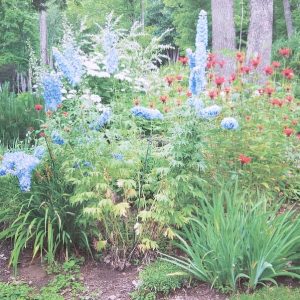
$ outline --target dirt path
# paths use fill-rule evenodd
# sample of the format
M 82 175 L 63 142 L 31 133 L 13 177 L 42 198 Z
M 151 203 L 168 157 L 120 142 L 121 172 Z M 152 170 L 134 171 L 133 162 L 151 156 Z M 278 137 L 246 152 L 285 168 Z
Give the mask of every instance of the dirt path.
M 96 300 L 130 300 L 129 294 L 134 290 L 137 283 L 138 275 L 138 270 L 135 266 L 123 272 L 120 272 L 112 269 L 107 266 L 108 265 L 91 262 L 87 262 L 81 269 L 81 278 L 84 284 L 86 291 L 81 299 Z M 22 260 L 18 272 L 17 280 L 27 283 L 36 288 L 39 289 L 48 284 L 53 277 L 48 275 L 43 268 L 39 259 L 37 259 L 32 262 L 29 253 L 23 253 Z M 160 299 L 173 300 L 227 300 L 226 296 L 219 294 L 215 291 L 210 289 L 206 284 L 200 284 L 196 287 L 184 289 L 177 291 L 172 295 L 167 298 L 162 298 Z M 13 273 L 11 269 L 8 266 L 9 257 L 11 248 L 8 243 L 0 243 L 0 282 L 9 282 L 14 280 Z

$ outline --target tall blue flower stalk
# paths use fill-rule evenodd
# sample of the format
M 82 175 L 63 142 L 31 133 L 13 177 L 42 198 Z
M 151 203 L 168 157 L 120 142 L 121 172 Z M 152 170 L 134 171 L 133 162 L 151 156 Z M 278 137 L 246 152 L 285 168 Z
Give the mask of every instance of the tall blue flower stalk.
M 79 51 L 71 41 L 67 41 L 69 42 L 65 43 L 63 51 L 61 53 L 57 48 L 53 48 L 53 55 L 58 68 L 62 73 L 63 75 L 73 87 L 74 87 L 79 84 L 84 73 L 84 71 L 83 67 L 79 53 Z
M 205 71 L 207 59 L 207 52 L 206 50 L 208 42 L 208 32 L 207 17 L 207 13 L 203 10 L 201 10 L 199 16 L 197 27 L 196 44 L 196 50 L 194 54 L 189 48 L 187 51 L 187 56 L 189 57 L 191 70 L 189 80 L 189 88 L 194 96 L 198 96 L 204 89 L 206 84 Z
M 107 24 L 104 30 L 103 39 L 103 49 L 105 53 L 105 57 L 104 62 L 106 69 L 107 72 L 111 74 L 115 73 L 118 69 L 119 60 L 118 55 L 118 53 L 116 49 L 116 45 L 118 40 L 118 36 L 117 35 L 113 30 L 112 26 L 109 24 Z
M 60 80 L 58 76 L 49 73 L 42 75 L 42 81 L 41 79 L 43 90 L 43 96 L 45 103 L 45 111 L 56 111 L 58 106 L 62 103 L 62 96 L 61 89 L 62 85 Z

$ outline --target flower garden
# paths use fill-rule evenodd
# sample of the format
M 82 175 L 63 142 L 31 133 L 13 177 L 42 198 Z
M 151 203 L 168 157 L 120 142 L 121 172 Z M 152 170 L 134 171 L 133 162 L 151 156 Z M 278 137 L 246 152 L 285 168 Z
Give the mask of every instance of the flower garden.
M 136 22 L 128 31 L 120 27 L 118 18 L 110 13 L 96 34 L 78 34 L 66 22 L 61 41 L 53 50 L 53 66 L 46 66 L 40 63 L 35 52 L 31 49 L 29 61 L 34 82 L 33 91 L 15 94 L 6 83 L 0 87 L 0 192 L 0 237 L 2 245 L 9 248 L 4 264 L 11 277 L 4 279 L 1 272 L 0 299 L 278 299 L 299 299 L 300 259 L 300 224 L 298 203 L 300 195 L 300 99 L 299 78 L 296 69 L 290 66 L 293 57 L 300 54 L 287 47 L 277 49 L 270 64 L 263 66 L 259 52 L 249 59 L 242 50 L 230 53 L 235 72 L 222 75 L 227 62 L 209 50 L 207 13 L 201 10 L 198 21 L 195 47 L 182 52 L 175 62 L 170 61 L 166 51 L 172 47 L 161 42 L 168 31 L 157 37 L 148 33 Z M 92 264 L 94 269 L 115 270 L 116 274 L 136 274 L 127 293 L 97 294 L 96 289 L 88 290 L 82 274 Z M 24 257 L 52 275 L 42 289 L 17 279 L 24 273 Z M 174 291 L 193 290 L 204 284 L 210 297 L 191 296 L 172 298 Z M 86 271 L 85 277 L 94 271 Z

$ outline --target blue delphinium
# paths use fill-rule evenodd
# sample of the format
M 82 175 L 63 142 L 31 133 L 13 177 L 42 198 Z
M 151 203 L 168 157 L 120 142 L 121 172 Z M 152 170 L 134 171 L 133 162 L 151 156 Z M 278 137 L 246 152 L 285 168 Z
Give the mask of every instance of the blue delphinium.
M 110 109 L 106 109 L 99 117 L 99 118 L 92 122 L 89 126 L 90 129 L 99 131 L 102 128 L 111 121 L 112 113 Z
M 112 157 L 117 160 L 122 161 L 124 160 L 124 155 L 119 153 L 114 153 L 113 152 Z
M 105 53 L 105 57 L 104 62 L 106 69 L 107 72 L 111 74 L 115 73 L 117 71 L 119 62 L 118 55 L 116 48 L 116 46 L 118 39 L 117 34 L 114 32 L 112 27 L 108 24 L 105 29 L 104 31 L 103 40 L 103 49 Z
M 222 108 L 220 106 L 216 105 L 212 105 L 212 106 L 207 107 L 203 109 L 199 112 L 199 116 L 205 119 L 212 119 L 218 116 L 221 112 Z
M 226 117 L 228 118 L 224 118 L 221 122 L 221 126 L 223 129 L 230 130 L 234 130 L 238 129 L 239 125 L 237 120 L 235 118 L 231 117 Z
M 153 109 L 140 106 L 136 106 L 131 109 L 132 114 L 136 117 L 141 117 L 147 120 L 153 120 L 157 119 L 162 120 L 163 118 L 163 114 L 157 109 Z
M 195 53 L 193 53 L 193 52 L 189 47 L 186 51 L 186 54 L 189 60 L 189 62 L 188 60 L 189 66 L 191 70 L 196 66 L 195 57 Z
M 30 191 L 31 183 L 32 172 L 40 162 L 38 158 L 33 155 L 27 154 L 21 151 L 17 152 L 9 153 L 4 154 L 2 162 L 2 166 L 0 168 L 0 176 L 4 176 L 10 174 L 18 178 L 19 184 L 21 191 L 25 192 Z
M 48 111 L 56 111 L 59 104 L 61 104 L 62 100 L 61 85 L 62 87 L 61 82 L 57 76 L 56 75 L 48 74 L 44 74 L 43 78 L 42 76 L 43 95 L 45 103 L 45 110 Z
M 58 145 L 62 145 L 64 144 L 64 140 L 58 132 L 54 131 L 51 135 L 51 138 L 53 143 Z
M 189 88 L 193 95 L 198 95 L 204 90 L 206 83 L 205 71 L 207 58 L 207 52 L 206 50 L 208 42 L 208 34 L 207 17 L 207 13 L 203 10 L 201 10 L 199 16 L 197 27 L 196 44 L 196 49 L 195 53 L 188 49 L 187 54 L 191 61 L 190 63 L 191 71 L 189 79 Z
M 81 80 L 81 78 L 83 74 L 84 73 L 83 68 L 79 54 L 74 45 L 70 42 L 69 42 L 64 45 L 64 47 L 63 52 L 60 52 L 57 48 L 53 48 L 53 55 L 56 63 L 59 69 L 63 74 L 64 76 L 69 82 L 73 87 L 79 84 Z
M 191 107 L 195 109 L 195 110 L 198 115 L 203 108 L 204 108 L 204 104 L 202 100 L 198 98 L 196 98 L 192 97 L 188 99 L 188 103 Z
M 42 159 L 45 154 L 45 148 L 42 146 L 37 146 L 34 151 L 33 155 L 39 159 Z

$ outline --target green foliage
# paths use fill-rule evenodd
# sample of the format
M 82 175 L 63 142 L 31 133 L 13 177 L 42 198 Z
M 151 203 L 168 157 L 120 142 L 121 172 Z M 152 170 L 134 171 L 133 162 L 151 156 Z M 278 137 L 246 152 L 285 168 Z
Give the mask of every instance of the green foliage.
M 162 294 L 166 295 L 178 288 L 182 287 L 183 284 L 187 282 L 188 275 L 184 272 L 177 266 L 173 264 L 161 260 L 157 260 L 157 261 L 146 266 L 139 274 L 140 286 L 139 284 L 138 290 L 131 294 L 131 298 L 135 300 L 145 300 L 156 299 L 156 295 Z
M 84 206 L 81 203 L 71 204 L 70 199 L 74 191 L 74 186 L 66 181 L 64 177 L 64 171 L 61 166 L 63 161 L 66 159 L 63 153 L 56 152 L 54 158 L 52 150 L 49 148 L 50 153 L 39 170 L 35 174 L 30 192 L 26 193 L 17 192 L 13 197 L 4 199 L 3 207 L 6 207 L 1 211 L 0 218 L 1 222 L 5 224 L 5 228 L 0 234 L 0 239 L 12 238 L 14 247 L 11 254 L 10 263 L 16 272 L 21 252 L 29 244 L 33 245 L 32 256 L 45 255 L 49 264 L 53 264 L 57 254 L 64 255 L 67 260 L 72 250 L 81 249 L 91 252 L 88 239 L 89 233 L 93 231 L 93 226 L 91 226 L 87 217 L 83 215 L 83 210 Z M 11 178 L 8 187 L 14 187 L 16 184 L 16 178 Z M 0 181 L 8 179 L 4 177 Z M 1 182 L 1 193 L 3 188 Z
M 247 295 L 242 294 L 237 296 L 232 297 L 231 300 L 276 300 L 280 299 L 289 300 L 298 300 L 300 296 L 300 292 L 299 289 L 295 289 L 286 287 L 268 287 L 270 288 L 265 288 L 256 292 L 253 294 Z
M 0 140 L 2 145 L 6 145 L 10 146 L 14 144 L 18 140 L 24 140 L 29 131 L 31 132 L 39 129 L 41 120 L 45 118 L 44 108 L 42 111 L 35 111 L 35 104 L 43 104 L 43 101 L 34 95 L 29 93 L 25 93 L 17 95 L 9 91 L 9 85 L 5 84 L 0 87 Z
M 0 299 L 19 300 L 28 300 L 33 299 L 29 296 L 32 294 L 33 289 L 26 284 L 14 284 L 4 283 L 0 282 Z
M 233 189 L 223 186 L 219 192 L 215 190 L 212 194 L 212 198 L 199 198 L 199 211 L 177 235 L 179 242 L 175 244 L 187 255 L 187 259 L 175 258 L 165 255 L 165 259 L 183 268 L 201 281 L 207 282 L 218 288 L 235 290 L 241 285 L 246 285 L 250 290 L 254 289 L 259 285 L 267 282 L 276 283 L 276 278 L 282 276 L 300 278 L 299 269 L 296 264 L 299 259 L 299 237 L 300 222 L 299 218 L 295 218 L 295 213 L 288 211 L 284 213 L 278 213 L 278 208 L 270 208 L 266 211 L 266 202 L 262 196 L 258 197 L 248 193 L 239 191 L 236 185 Z
M 37 15 L 33 12 L 29 1 L 19 0 L 1 0 L 0 5 L 0 66 L 6 64 L 12 64 L 16 67 L 22 70 L 26 70 L 29 54 L 26 42 L 30 41 L 32 45 L 36 46 L 38 39 L 38 20 Z

